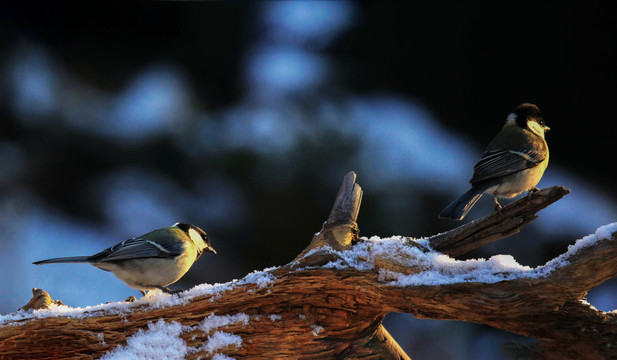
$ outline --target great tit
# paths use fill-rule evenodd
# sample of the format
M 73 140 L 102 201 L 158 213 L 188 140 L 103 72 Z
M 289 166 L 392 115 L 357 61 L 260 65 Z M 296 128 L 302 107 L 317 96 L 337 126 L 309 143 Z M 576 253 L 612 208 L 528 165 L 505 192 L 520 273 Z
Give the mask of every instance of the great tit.
M 167 286 L 176 282 L 188 271 L 196 260 L 206 251 L 216 254 L 215 250 L 211 247 L 208 235 L 199 227 L 185 223 L 177 223 L 170 227 L 155 230 L 140 236 L 126 240 L 91 256 L 64 257 L 38 261 L 33 263 L 37 265 L 55 263 L 89 263 L 105 271 L 110 271 L 130 287 L 137 289 L 145 296 L 145 290 L 160 289 L 168 293 L 175 293 L 179 291 L 170 291 Z
M 506 122 L 502 129 L 489 144 L 482 157 L 474 167 L 474 173 L 470 181 L 472 188 L 440 212 L 439 218 L 462 220 L 473 206 L 484 193 L 493 195 L 495 203 L 495 212 L 501 208 L 497 198 L 512 198 L 525 191 L 535 191 L 538 184 L 548 164 L 549 156 L 548 146 L 545 137 L 545 132 L 551 129 L 545 123 L 542 115 L 536 104 L 524 103 L 514 109 L 507 117 Z

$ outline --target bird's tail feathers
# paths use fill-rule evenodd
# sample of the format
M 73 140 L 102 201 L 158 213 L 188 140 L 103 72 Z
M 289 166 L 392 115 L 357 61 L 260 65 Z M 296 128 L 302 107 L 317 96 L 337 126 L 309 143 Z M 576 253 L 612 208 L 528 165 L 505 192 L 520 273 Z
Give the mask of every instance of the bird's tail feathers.
M 89 261 L 89 257 L 87 256 L 76 256 L 74 257 L 65 257 L 48 259 L 39 261 L 33 262 L 33 264 L 38 265 L 44 264 L 59 263 L 88 263 Z
M 445 208 L 442 211 L 439 215 L 439 218 L 446 219 L 458 220 L 462 220 L 480 198 L 483 194 L 486 188 L 482 187 L 478 187 L 474 186 L 468 191 L 456 200 L 451 203 Z

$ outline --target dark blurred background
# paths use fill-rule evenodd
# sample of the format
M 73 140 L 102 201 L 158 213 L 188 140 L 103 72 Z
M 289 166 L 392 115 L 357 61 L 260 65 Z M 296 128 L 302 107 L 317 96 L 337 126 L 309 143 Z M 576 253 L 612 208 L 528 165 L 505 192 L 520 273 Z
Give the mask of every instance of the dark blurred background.
M 422 1 L 418 2 L 276 1 L 270 2 L 143 3 L 137 4 L 38 5 L 2 4 L 0 14 L 0 230 L 3 248 L 0 258 L 0 314 L 14 311 L 29 300 L 31 287 L 40 287 L 70 306 L 84 306 L 119 300 L 138 293 L 103 271 L 84 265 L 32 266 L 32 261 L 59 256 L 91 254 L 127 238 L 180 221 L 195 223 L 207 230 L 219 255 L 203 257 L 174 288 L 185 288 L 203 282 L 228 282 L 255 270 L 285 264 L 302 250 L 327 217 L 344 174 L 353 169 L 365 191 L 359 221 L 362 236 L 429 236 L 460 224 L 437 219 L 438 211 L 467 189 L 473 166 L 510 111 L 524 100 L 539 105 L 551 130 L 547 135 L 552 160 L 539 186 L 564 185 L 573 193 L 541 213 L 538 220 L 515 236 L 467 254 L 467 258 L 511 253 L 521 265 L 537 266 L 565 251 L 572 242 L 617 218 L 617 192 L 613 184 L 615 65 L 617 61 L 615 8 L 612 2 L 512 2 Z M 526 339 L 479 325 L 414 319 L 411 315 L 390 314 L 385 326 L 414 359 L 451 359 L 504 358 L 503 342 Z M 603 311 L 616 308 L 617 283 L 613 280 L 590 292 L 589 301 Z M 486 197 L 475 207 L 465 221 L 489 214 L 493 200 Z

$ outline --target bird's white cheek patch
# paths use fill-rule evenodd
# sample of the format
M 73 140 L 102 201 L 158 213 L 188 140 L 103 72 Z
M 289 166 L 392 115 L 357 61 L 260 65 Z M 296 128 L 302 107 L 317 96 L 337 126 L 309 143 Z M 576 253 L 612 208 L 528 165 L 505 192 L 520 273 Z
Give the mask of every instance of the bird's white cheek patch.
M 202 249 L 206 248 L 207 247 L 202 237 L 197 231 L 192 228 L 190 228 L 188 232 L 189 236 L 193 241 L 196 246 Z
M 535 121 L 528 121 L 527 125 L 533 133 L 534 133 L 543 138 L 544 138 L 545 131 L 544 127 Z

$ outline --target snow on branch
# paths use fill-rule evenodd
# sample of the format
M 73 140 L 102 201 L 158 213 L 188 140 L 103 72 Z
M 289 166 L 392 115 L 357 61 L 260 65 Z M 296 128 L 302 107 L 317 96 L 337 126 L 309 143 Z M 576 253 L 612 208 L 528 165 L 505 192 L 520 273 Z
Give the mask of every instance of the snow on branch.
M 570 246 L 567 252 L 539 267 L 533 268 L 520 265 L 510 255 L 497 255 L 488 259 L 458 260 L 452 257 L 492 241 L 509 236 L 537 217 L 536 212 L 568 193 L 567 189 L 555 187 L 539 191 L 503 208 L 500 212 L 431 238 L 415 240 L 409 237 L 359 238 L 356 221 L 363 193 L 353 172 L 345 177 L 329 218 L 304 251 L 288 264 L 251 273 L 242 279 L 215 285 L 202 284 L 175 296 L 154 291 L 137 301 L 106 304 L 83 308 L 72 308 L 46 298 L 40 302 L 45 308 L 0 316 L 0 358 L 50 358 L 73 357 L 116 359 L 166 353 L 167 358 L 260 359 L 283 357 L 298 359 L 331 358 L 404 359 L 409 358 L 381 324 L 386 314 L 393 311 L 411 313 L 419 318 L 448 319 L 474 322 L 539 339 L 538 346 L 530 351 L 531 356 L 552 359 L 574 358 L 583 359 L 617 357 L 616 315 L 596 310 L 583 300 L 588 290 L 617 275 L 617 223 L 607 225 Z M 37 289 L 34 297 L 44 297 L 44 291 Z

